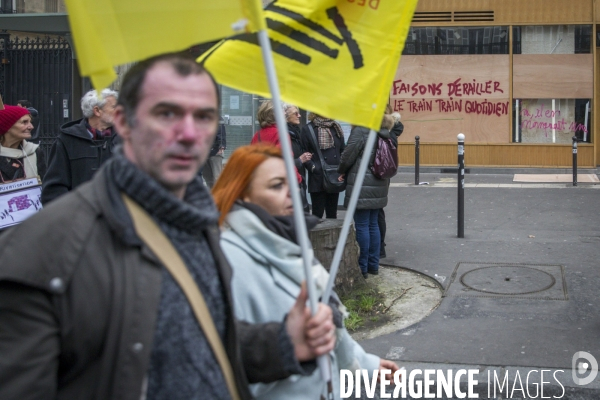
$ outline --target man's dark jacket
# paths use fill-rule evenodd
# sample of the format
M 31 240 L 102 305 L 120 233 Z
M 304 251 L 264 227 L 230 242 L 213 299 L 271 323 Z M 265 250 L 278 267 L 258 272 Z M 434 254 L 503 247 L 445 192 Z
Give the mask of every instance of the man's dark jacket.
M 104 168 L 89 182 L 50 205 L 0 239 L 0 399 L 140 399 L 152 349 L 161 290 L 161 264 L 135 233 L 129 216 L 117 190 L 113 190 Z M 234 321 L 230 291 L 231 269 L 220 249 L 218 227 L 214 226 L 204 232 L 213 253 L 225 293 L 227 312 L 226 339 L 224 345 L 234 370 L 239 391 L 244 399 L 252 398 L 247 388 L 248 382 L 268 382 L 290 376 L 283 364 L 278 338 L 282 325 L 278 323 L 251 325 Z
M 111 157 L 118 138 L 114 131 L 111 136 L 94 140 L 86 127 L 86 118 L 69 122 L 61 126 L 59 135 L 51 149 L 48 161 L 47 173 L 43 180 L 42 201 L 44 205 L 58 197 L 74 189 L 84 182 L 90 180 L 103 163 Z

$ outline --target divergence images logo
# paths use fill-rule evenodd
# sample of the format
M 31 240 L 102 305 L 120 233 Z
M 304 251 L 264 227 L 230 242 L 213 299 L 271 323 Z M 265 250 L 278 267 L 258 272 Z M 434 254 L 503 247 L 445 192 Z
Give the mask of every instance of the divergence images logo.
M 583 386 L 587 385 L 594 381 L 598 373 L 598 363 L 594 356 L 587 352 L 579 351 L 574 354 L 572 360 L 572 371 L 573 379 L 574 383 L 578 385 Z M 586 373 L 591 366 L 591 373 L 586 377 L 584 377 Z

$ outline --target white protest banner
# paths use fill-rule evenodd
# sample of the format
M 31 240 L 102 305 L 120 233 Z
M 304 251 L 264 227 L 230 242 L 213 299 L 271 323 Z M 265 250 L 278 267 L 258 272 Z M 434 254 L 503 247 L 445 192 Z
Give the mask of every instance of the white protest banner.
M 0 184 L 0 230 L 19 224 L 42 209 L 41 198 L 41 193 L 42 187 L 39 178 L 28 179 Z

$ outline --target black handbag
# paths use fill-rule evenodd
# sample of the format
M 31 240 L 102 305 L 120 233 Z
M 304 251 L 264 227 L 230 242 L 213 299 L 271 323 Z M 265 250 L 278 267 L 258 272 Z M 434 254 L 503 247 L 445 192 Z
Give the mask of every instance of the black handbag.
M 323 181 L 323 187 L 326 193 L 340 193 L 346 189 L 347 183 L 345 179 L 340 182 L 338 179 L 341 174 L 337 171 L 338 165 L 331 165 L 326 163 L 320 149 L 312 124 L 309 123 L 308 126 L 310 132 L 322 167 Z

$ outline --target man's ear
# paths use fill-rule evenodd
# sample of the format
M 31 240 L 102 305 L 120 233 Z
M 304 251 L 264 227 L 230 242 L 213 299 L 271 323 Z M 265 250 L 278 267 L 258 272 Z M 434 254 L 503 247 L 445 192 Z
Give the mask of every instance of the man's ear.
M 100 115 L 100 111 L 101 111 L 100 107 L 96 106 L 93 107 L 93 112 L 94 116 L 99 117 Z
M 113 120 L 113 124 L 114 128 L 118 134 L 125 141 L 129 140 L 131 128 L 128 123 L 123 107 L 119 104 L 115 109 Z

